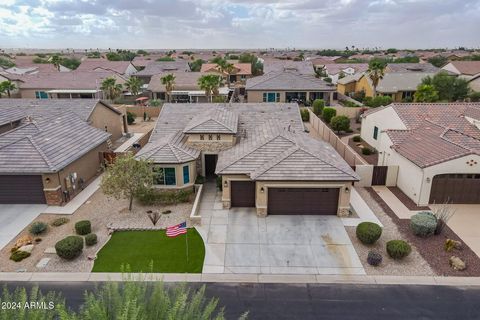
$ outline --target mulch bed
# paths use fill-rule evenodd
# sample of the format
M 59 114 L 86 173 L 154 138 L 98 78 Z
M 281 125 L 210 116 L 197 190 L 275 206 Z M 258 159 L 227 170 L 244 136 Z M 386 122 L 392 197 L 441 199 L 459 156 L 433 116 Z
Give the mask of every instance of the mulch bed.
M 378 161 L 378 153 L 375 153 L 370 155 L 366 155 L 362 154 L 362 149 L 356 144 L 360 144 L 371 149 L 374 149 L 364 141 L 360 142 L 355 142 L 351 139 L 349 139 L 348 144 L 349 146 L 353 148 L 355 152 L 356 152 L 364 159 L 370 164 L 375 165 L 377 165 Z
M 426 206 L 417 206 L 402 190 L 397 187 L 389 187 L 387 188 L 409 209 L 410 210 L 416 211 L 421 210 L 431 211 L 430 207 Z
M 400 219 L 395 214 L 375 191 L 371 188 L 365 188 L 376 202 L 379 204 L 384 211 L 397 225 L 405 240 L 416 247 L 421 256 L 427 261 L 432 269 L 440 276 L 480 276 L 480 259 L 447 225 L 441 235 L 424 238 L 416 236 L 411 232 L 409 219 Z M 449 257 L 456 256 L 462 259 L 467 264 L 467 269 L 463 271 L 456 271 L 451 268 L 449 264 Z M 444 251 L 444 243 L 447 238 L 462 242 L 462 249 L 449 252 Z

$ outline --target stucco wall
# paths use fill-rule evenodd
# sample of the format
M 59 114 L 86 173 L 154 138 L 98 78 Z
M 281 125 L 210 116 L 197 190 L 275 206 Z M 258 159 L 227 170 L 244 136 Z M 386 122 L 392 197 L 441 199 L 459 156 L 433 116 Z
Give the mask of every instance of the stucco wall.
M 382 137 L 387 134 L 381 132 L 389 129 L 406 129 L 406 127 L 392 107 L 387 107 L 387 108 L 377 111 L 365 117 L 362 117 L 361 138 L 370 145 L 379 151 Z M 375 126 L 379 128 L 378 137 L 376 141 L 373 137 L 374 129 Z M 379 155 L 379 165 L 381 165 L 380 161 L 381 157 Z
M 369 97 L 373 97 L 373 89 L 370 85 L 365 75 L 363 78 L 362 76 L 358 82 L 357 80 L 355 92 L 365 91 L 365 96 Z
M 178 164 L 154 164 L 163 168 L 175 168 L 176 178 L 176 185 L 166 186 L 168 185 L 155 185 L 154 187 L 158 189 L 181 189 L 193 186 L 195 182 L 197 175 L 196 165 L 196 161 L 186 162 L 188 163 Z M 189 171 L 190 181 L 185 184 L 183 178 L 183 167 L 188 165 Z
M 35 93 L 37 91 L 47 91 L 45 90 L 27 89 L 19 89 L 21 98 L 28 99 L 34 99 L 36 98 Z
M 469 82 L 469 86 L 473 91 L 480 92 L 480 76 L 475 79 Z
M 124 134 L 123 125 L 123 121 L 122 116 L 113 111 L 107 107 L 100 103 L 97 104 L 89 118 L 91 125 L 97 128 L 108 132 L 112 134 L 112 141 L 119 139 Z

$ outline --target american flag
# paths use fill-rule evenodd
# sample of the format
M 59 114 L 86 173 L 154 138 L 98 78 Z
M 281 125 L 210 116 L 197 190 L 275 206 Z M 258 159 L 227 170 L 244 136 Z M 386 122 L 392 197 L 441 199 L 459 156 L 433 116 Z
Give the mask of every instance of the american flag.
M 166 231 L 166 235 L 169 237 L 175 237 L 181 234 L 183 234 L 187 233 L 187 229 L 186 222 L 184 222 L 173 226 L 167 227 Z

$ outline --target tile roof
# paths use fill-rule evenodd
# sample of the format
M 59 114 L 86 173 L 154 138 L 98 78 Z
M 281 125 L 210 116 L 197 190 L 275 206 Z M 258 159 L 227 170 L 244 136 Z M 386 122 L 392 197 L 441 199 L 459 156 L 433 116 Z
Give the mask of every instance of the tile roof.
M 169 72 L 182 72 L 182 71 L 186 72 L 190 71 L 190 67 L 187 61 L 177 60 L 179 61 L 153 61 L 147 64 L 144 69 L 135 73 L 136 76 L 152 76 L 158 74 Z
M 387 72 L 398 72 L 402 73 L 413 72 L 419 72 L 436 73 L 440 71 L 440 69 L 436 67 L 429 63 L 389 63 L 387 66 Z
M 110 134 L 89 125 L 72 112 L 66 111 L 56 117 L 47 119 L 32 117 L 23 121 L 22 125 L 0 135 L 0 173 L 45 173 L 58 171 L 106 141 L 110 138 Z
M 128 68 L 131 63 L 130 61 L 110 61 L 107 59 L 84 59 L 76 70 L 77 71 L 111 71 L 115 72 L 119 74 L 125 74 Z
M 174 72 L 165 72 L 158 74 L 152 76 L 148 85 L 148 90 L 155 92 L 166 92 L 165 86 L 161 82 L 161 78 L 166 75 L 171 74 L 175 75 L 175 83 L 174 90 L 179 91 L 197 90 L 201 90 L 198 84 L 198 79 L 208 73 L 194 72 L 189 72 L 178 71 Z
M 452 61 L 450 62 L 461 74 L 466 75 L 471 75 L 471 76 L 475 75 L 480 74 L 480 61 Z
M 315 74 L 312 61 L 303 61 L 281 60 L 267 60 L 264 62 L 264 66 L 263 70 L 265 74 L 272 72 L 295 71 L 301 74 L 311 75 Z
M 230 74 L 241 75 L 250 75 L 252 74 L 251 65 L 250 63 L 233 63 L 234 69 L 234 71 Z M 209 72 L 218 71 L 218 64 L 214 63 L 204 63 L 201 68 L 201 72 Z
M 236 134 L 238 126 L 238 115 L 223 107 L 218 107 L 206 113 L 200 115 L 192 119 L 186 126 L 183 132 L 189 134 L 199 133 L 203 133 Z
M 95 89 L 99 90 L 102 81 L 109 77 L 115 77 L 119 83 L 124 83 L 125 80 L 115 72 L 111 71 L 74 71 L 70 72 L 64 72 L 42 73 L 41 72 L 34 74 L 22 76 L 21 79 L 24 82 L 19 85 L 19 89 Z
M 340 63 L 338 64 L 334 63 L 324 64 L 324 68 L 327 70 L 328 74 L 332 75 L 337 74 L 346 69 L 350 68 L 354 69 L 355 74 L 364 72 L 368 70 L 368 64 L 364 63 L 350 63 L 352 64 L 346 63 Z
M 154 163 L 183 163 L 196 160 L 200 154 L 200 151 L 190 147 L 185 144 L 186 139 L 180 130 L 176 132 L 161 139 L 155 140 L 155 142 L 149 143 L 136 154 L 136 157 L 143 159 L 152 161 Z
M 428 76 L 434 76 L 436 73 L 416 72 L 397 72 L 395 73 L 385 73 L 384 77 L 380 81 L 377 88 L 377 92 L 384 93 L 392 93 L 402 91 L 415 91 L 424 78 Z
M 348 75 L 344 77 L 337 80 L 337 84 L 346 84 L 359 81 L 362 77 L 365 74 L 363 73 L 356 73 L 352 75 Z
M 264 75 L 248 79 L 246 83 L 246 90 L 290 90 L 325 91 L 334 91 L 336 90 L 335 86 L 328 83 L 323 80 L 310 75 L 300 74 L 296 72 L 288 71 L 282 71 L 278 72 L 272 72 L 264 74 Z

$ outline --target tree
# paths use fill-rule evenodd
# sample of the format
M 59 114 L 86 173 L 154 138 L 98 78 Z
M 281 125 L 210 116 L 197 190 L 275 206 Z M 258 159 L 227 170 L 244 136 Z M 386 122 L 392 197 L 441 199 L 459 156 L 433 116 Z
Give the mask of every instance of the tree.
M 448 62 L 448 58 L 444 56 L 438 55 L 439 56 L 435 56 L 428 59 L 429 60 L 427 61 L 436 67 L 440 68 L 447 64 Z
M 142 83 L 140 79 L 136 77 L 130 77 L 125 83 L 125 85 L 126 89 L 130 91 L 132 95 L 136 97 L 139 93 L 142 85 Z
M 438 93 L 433 85 L 424 84 L 420 84 L 417 88 L 417 90 L 414 95 L 414 101 L 417 102 L 434 102 L 438 101 L 439 98 Z
M 67 68 L 73 70 L 77 69 L 80 64 L 81 64 L 80 60 L 79 60 L 75 58 L 62 58 L 61 61 L 61 65 L 62 65 Z
M 261 75 L 263 72 L 263 65 L 254 54 L 246 53 L 242 53 L 239 57 L 238 59 L 240 63 L 249 63 L 251 64 L 252 72 L 253 75 Z
M 369 66 L 367 71 L 368 75 L 372 82 L 373 90 L 373 96 L 375 97 L 377 94 L 376 89 L 381 79 L 383 79 L 384 75 L 384 71 L 386 64 L 385 60 L 379 59 L 373 59 L 369 62 Z
M 337 116 L 334 116 L 330 121 L 331 128 L 339 133 L 341 132 L 339 131 L 346 131 L 350 129 L 350 120 L 347 116 L 341 115 Z
M 322 116 L 326 123 L 330 123 L 331 119 L 336 116 L 336 109 L 328 107 L 325 107 L 322 112 Z
M 0 96 L 4 93 L 6 92 L 9 99 L 10 97 L 11 99 L 11 91 L 15 90 L 17 88 L 15 84 L 9 80 L 1 82 L 0 83 Z
M 470 90 L 468 86 L 468 82 L 464 79 L 451 75 L 443 71 L 438 73 L 432 77 L 427 77 L 422 80 L 422 84 L 431 85 L 434 87 L 438 94 L 438 99 L 441 101 L 448 101 L 450 102 L 467 99 Z
M 221 85 L 222 87 L 222 79 L 221 77 L 217 75 L 208 74 L 201 76 L 198 80 L 198 84 L 201 89 L 205 91 L 205 94 L 209 102 L 212 102 L 212 96 L 214 96 L 218 95 L 219 89 Z
M 151 164 L 150 162 L 142 159 L 136 159 L 132 153 L 127 153 L 127 154 L 116 158 L 115 162 L 111 166 L 107 167 L 105 174 L 102 179 L 101 184 L 102 191 L 107 195 L 115 197 L 117 199 L 124 198 L 129 199 L 129 210 L 132 211 L 133 200 L 134 196 L 143 190 L 151 188 L 153 181 L 153 174 Z
M 325 108 L 325 103 L 323 99 L 315 99 L 312 104 L 313 113 L 318 116 L 321 116 L 324 106 Z
M 168 74 L 162 77 L 161 78 L 161 84 L 165 86 L 166 94 L 167 92 L 168 102 L 172 101 L 171 100 L 171 93 L 174 89 L 175 85 L 175 76 L 172 74 Z
M 205 61 L 201 59 L 197 59 L 190 63 L 190 68 L 192 72 L 199 72 L 201 69 L 202 65 Z
M 109 77 L 102 81 L 100 89 L 106 93 L 107 99 L 113 101 L 120 96 L 120 95 L 122 91 L 122 85 L 116 83 L 116 79 L 113 77 Z
M 56 54 L 54 55 L 52 55 L 48 60 L 49 63 L 53 64 L 55 68 L 59 71 L 60 71 L 60 67 L 62 60 L 60 56 Z

